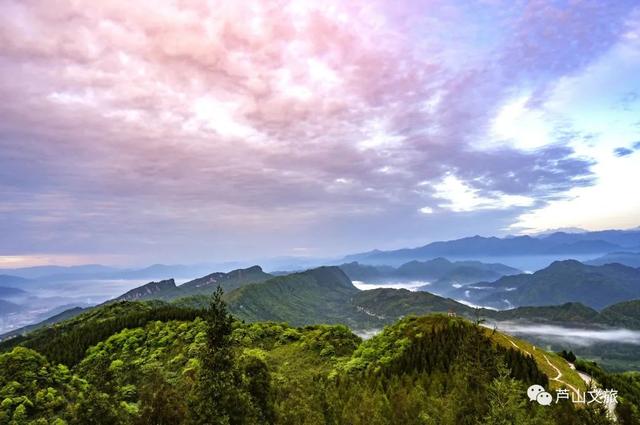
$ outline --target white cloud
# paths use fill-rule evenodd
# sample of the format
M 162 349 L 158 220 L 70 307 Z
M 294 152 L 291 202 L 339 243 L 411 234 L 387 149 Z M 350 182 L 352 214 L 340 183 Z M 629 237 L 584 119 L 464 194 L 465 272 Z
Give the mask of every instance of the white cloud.
M 358 147 L 363 150 L 372 149 L 381 149 L 397 147 L 403 139 L 403 137 L 390 133 L 389 130 L 390 125 L 387 119 L 374 118 L 366 122 L 364 131 L 367 138 L 358 143 Z
M 433 185 L 435 192 L 435 197 L 445 200 L 446 202 L 438 205 L 439 207 L 448 209 L 454 212 L 467 212 L 476 210 L 495 209 L 503 209 L 512 207 L 529 206 L 533 204 L 534 200 L 526 196 L 516 195 L 511 195 L 496 191 L 491 192 L 489 196 L 482 196 L 479 191 L 452 174 L 448 174 L 439 182 Z
M 514 230 L 523 229 L 533 231 L 561 227 L 579 227 L 591 230 L 611 228 L 630 228 L 638 225 L 640 206 L 640 197 L 633 185 L 640 180 L 640 152 L 623 157 L 614 156 L 613 149 L 621 147 L 630 147 L 633 142 L 640 139 L 640 127 L 637 122 L 640 111 L 640 101 L 624 101 L 633 91 L 633 86 L 629 86 L 629 82 L 634 80 L 640 66 L 640 50 L 629 45 L 625 42 L 618 45 L 579 74 L 564 78 L 557 83 L 544 106 L 549 113 L 562 117 L 581 133 L 594 135 L 588 139 L 577 137 L 571 141 L 571 146 L 580 156 L 592 159 L 595 163 L 591 170 L 596 178 L 594 185 L 586 187 L 576 187 L 567 192 L 564 198 L 552 201 L 540 209 L 524 214 L 510 227 Z
M 529 95 L 524 95 L 513 100 L 503 106 L 498 113 L 491 124 L 491 136 L 493 136 L 489 143 L 495 145 L 507 144 L 521 150 L 531 150 L 539 148 L 549 144 L 553 141 L 550 132 L 550 123 L 545 119 L 543 111 L 531 109 L 526 105 L 529 100 Z
M 201 97 L 194 102 L 193 107 L 194 117 L 186 122 L 184 126 L 185 130 L 196 130 L 201 127 L 213 130 L 223 136 L 238 137 L 246 138 L 257 134 L 254 128 L 249 125 L 242 123 L 238 116 L 239 105 L 232 102 L 224 102 L 208 97 Z
M 638 165 L 640 158 L 640 152 L 624 157 L 616 157 L 612 155 L 607 158 L 601 158 L 599 163 L 594 166 L 594 172 L 599 178 L 596 185 L 585 187 L 578 187 L 569 191 L 566 198 L 560 200 L 552 201 L 543 208 L 529 212 L 520 216 L 517 222 L 512 225 L 512 229 L 526 229 L 539 230 L 551 228 L 576 226 L 582 228 L 593 230 L 612 228 L 630 228 L 638 225 L 640 206 L 640 197 L 633 186 L 636 182 L 640 181 L 640 169 Z
M 425 207 L 420 208 L 419 211 L 423 214 L 431 214 L 435 211 L 430 207 L 425 206 Z

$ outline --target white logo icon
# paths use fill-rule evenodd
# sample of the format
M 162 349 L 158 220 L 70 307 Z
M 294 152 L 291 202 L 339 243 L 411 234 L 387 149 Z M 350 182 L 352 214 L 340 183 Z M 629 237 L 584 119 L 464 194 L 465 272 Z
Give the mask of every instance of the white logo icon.
M 536 399 L 539 404 L 545 406 L 549 406 L 552 402 L 553 398 L 551 394 L 545 391 L 546 392 L 543 392 L 539 393 Z
M 533 385 L 528 388 L 527 392 L 528 398 L 529 396 L 530 401 L 537 401 L 540 405 L 547 406 L 551 404 L 553 400 L 552 395 L 545 390 L 541 385 Z
M 527 393 L 528 396 L 531 402 L 536 400 L 539 393 L 545 392 L 545 388 L 540 385 L 532 385 L 528 388 Z

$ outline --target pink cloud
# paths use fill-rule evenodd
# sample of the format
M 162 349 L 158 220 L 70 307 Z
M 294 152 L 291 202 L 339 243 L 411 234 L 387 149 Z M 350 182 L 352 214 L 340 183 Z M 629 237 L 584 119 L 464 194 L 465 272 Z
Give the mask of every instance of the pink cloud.
M 529 74 L 555 64 L 538 87 L 576 69 L 619 37 L 614 28 L 607 34 L 603 22 L 625 14 L 621 7 L 609 12 L 589 2 L 583 10 L 559 10 L 545 3 L 528 7 L 499 22 L 514 35 L 475 47 L 472 36 L 448 37 L 474 19 L 463 8 L 435 2 L 399 4 L 402 20 L 385 10 L 386 5 L 368 2 L 246 1 L 236 2 L 158 1 L 56 2 L 39 1 L 5 1 L 0 21 L 0 158 L 15 174 L 0 183 L 0 193 L 34 217 L 59 216 L 64 225 L 26 224 L 14 217 L 25 233 L 45 229 L 76 229 L 81 246 L 97 230 L 111 247 L 113 228 L 135 229 L 162 226 L 189 234 L 252 223 L 256 232 L 288 223 L 297 228 L 331 222 L 337 213 L 360 216 L 403 208 L 414 211 L 432 201 L 429 191 L 415 192 L 416 183 L 437 179 L 452 169 L 471 180 L 489 175 L 503 191 L 528 194 L 565 187 L 569 178 L 588 174 L 588 163 L 566 159 L 568 150 L 553 150 L 536 156 L 522 152 L 480 153 L 468 149 L 473 140 L 485 136 L 487 123 L 513 89 L 530 83 Z M 522 185 L 504 181 L 492 169 L 520 174 Z M 563 25 L 586 58 L 575 58 L 573 42 L 564 39 Z M 594 20 L 598 25 L 598 44 L 585 32 Z M 339 178 L 351 183 L 338 191 L 332 184 Z M 433 32 L 414 25 L 427 22 L 434 24 Z M 60 197 L 60 204 L 52 205 L 50 197 Z M 475 52 L 467 63 L 464 51 Z M 552 42 L 560 57 L 546 44 Z M 548 35 L 546 22 L 555 28 Z

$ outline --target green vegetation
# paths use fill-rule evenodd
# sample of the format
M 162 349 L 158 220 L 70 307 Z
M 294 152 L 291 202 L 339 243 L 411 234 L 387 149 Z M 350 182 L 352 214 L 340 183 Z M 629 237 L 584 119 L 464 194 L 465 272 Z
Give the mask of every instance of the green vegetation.
M 19 344 L 25 347 L 33 349 L 43 354 L 54 363 L 61 363 L 71 367 L 83 359 L 86 349 L 107 338 L 122 329 L 140 327 L 151 321 L 160 320 L 192 320 L 202 313 L 196 310 L 179 308 L 160 302 L 147 302 L 143 303 L 123 301 L 96 308 L 69 320 L 44 328 L 39 329 L 26 336 L 19 336 L 0 343 L 0 349 L 5 349 Z
M 640 330 L 639 301 L 627 301 L 612 305 L 599 312 L 580 303 L 572 302 L 554 306 L 522 307 L 500 311 L 485 309 L 479 311 L 452 299 L 442 297 L 426 292 L 412 292 L 402 289 L 383 288 L 360 292 L 339 267 L 323 267 L 284 276 L 273 277 L 260 283 L 247 283 L 256 279 L 264 279 L 268 276 L 258 266 L 228 273 L 215 273 L 176 287 L 172 280 L 145 285 L 129 292 L 116 300 L 130 299 L 145 300 L 169 300 L 173 306 L 184 309 L 201 310 L 208 307 L 208 294 L 212 293 L 214 282 L 222 282 L 236 289 L 226 293 L 224 299 L 235 316 L 247 321 L 282 321 L 298 326 L 321 323 L 334 324 L 346 324 L 357 330 L 376 329 L 394 322 L 408 314 L 420 315 L 435 312 L 451 312 L 472 319 L 479 313 L 483 318 L 496 321 L 509 320 L 524 320 L 531 322 L 583 326 L 619 326 Z M 7 333 L 2 338 L 13 337 L 73 317 L 89 310 L 74 308 L 66 311 L 43 322 Z M 627 362 L 638 356 L 623 354 L 620 358 Z M 615 351 L 626 350 L 619 346 Z M 177 293 L 170 288 L 179 289 Z
M 538 322 L 544 322 L 564 324 L 576 324 L 580 325 L 589 324 L 600 323 L 604 324 L 604 321 L 599 317 L 599 313 L 595 310 L 578 303 L 572 302 L 560 305 L 548 306 L 526 307 L 519 307 L 514 309 L 491 312 L 485 312 L 488 316 L 497 320 L 534 320 Z
M 600 266 L 594 266 L 586 265 L 574 260 L 555 261 L 546 268 L 531 274 L 523 274 L 512 276 L 505 276 L 490 284 L 497 291 L 475 302 L 484 305 L 493 305 L 497 307 L 504 307 L 504 299 L 510 300 L 510 305 L 534 305 L 539 306 L 570 302 L 579 302 L 591 308 L 600 309 L 612 304 L 632 299 L 640 298 L 640 270 L 619 264 L 608 264 Z
M 365 342 L 343 325 L 318 325 L 298 327 L 272 322 L 244 323 L 230 318 L 220 292 L 215 293 L 206 310 L 192 310 L 160 302 L 122 302 L 102 306 L 46 329 L 37 330 L 0 354 L 0 424 L 352 424 L 506 424 L 510 418 L 520 424 L 595 424 L 603 420 L 587 409 L 575 409 L 570 402 L 544 407 L 528 402 L 525 389 L 532 383 L 554 386 L 545 354 L 556 367 L 562 366 L 568 382 L 579 379 L 562 358 L 532 348 L 523 342 L 463 319 L 438 315 L 406 317 Z M 336 278 L 332 270 L 320 270 Z M 345 283 L 337 278 L 332 284 Z
M 413 292 L 403 289 L 382 288 L 365 291 L 359 291 L 341 269 L 336 267 L 322 267 L 302 272 L 276 277 L 259 284 L 248 284 L 225 295 L 225 300 L 234 315 L 246 321 L 282 321 L 298 326 L 320 323 L 335 324 L 346 324 L 355 329 L 365 329 L 380 328 L 410 314 L 422 315 L 437 312 L 452 312 L 471 319 L 479 313 L 484 318 L 498 321 L 505 320 L 523 320 L 559 324 L 628 326 L 633 328 L 635 311 L 630 307 L 638 304 L 630 303 L 621 308 L 610 306 L 606 315 L 579 303 L 568 303 L 557 306 L 533 307 L 521 307 L 510 310 L 497 311 L 485 309 L 479 311 L 449 298 L 445 298 L 423 291 Z M 182 307 L 200 309 L 207 307 L 208 297 L 196 295 L 175 300 L 173 304 Z
M 577 369 L 588 374 L 598 383 L 601 388 L 618 390 L 618 406 L 616 412 L 620 423 L 624 425 L 632 424 L 636 425 L 640 424 L 640 374 L 636 372 L 631 372 L 612 374 L 607 373 L 601 369 L 597 363 L 582 360 L 578 359 L 575 364 Z
M 430 293 L 388 289 L 358 291 L 338 267 L 323 267 L 272 279 L 259 284 L 245 284 L 224 296 L 220 288 L 211 296 L 196 295 L 172 301 L 119 301 L 72 314 L 70 319 L 0 342 L 0 424 L 453 424 L 594 424 L 609 423 L 602 412 L 593 408 L 576 408 L 568 402 L 545 407 L 527 401 L 527 385 L 540 384 L 551 390 L 566 388 L 585 391 L 588 387 L 567 361 L 573 353 L 554 354 L 480 324 L 487 318 L 535 317 L 543 313 L 552 320 L 596 321 L 602 315 L 580 304 L 520 309 L 508 313 L 474 309 Z M 590 363 L 578 364 L 604 386 L 619 389 L 623 397 L 619 424 L 636 424 L 640 390 L 637 375 L 610 375 Z M 635 314 L 634 303 L 609 308 L 609 320 L 627 320 Z M 387 326 L 372 339 L 362 340 L 345 325 L 363 329 Z M 440 314 L 422 315 L 442 310 L 458 314 L 458 318 Z
M 633 300 L 619 303 L 610 306 L 604 309 L 600 312 L 601 320 L 606 323 L 616 326 L 621 326 L 633 329 L 640 329 L 640 300 Z
M 473 313 L 473 309 L 451 299 L 443 298 L 428 292 L 418 291 L 414 292 L 404 289 L 379 288 L 371 290 L 358 292 L 352 299 L 352 304 L 358 308 L 368 312 L 378 317 L 383 321 L 389 323 L 393 322 L 406 315 L 413 314 L 421 315 L 436 312 L 453 312 L 471 317 Z
M 230 293 L 225 299 L 234 315 L 248 321 L 281 321 L 296 325 L 323 323 L 333 324 L 342 323 L 355 328 L 374 328 L 382 323 L 379 319 L 357 309 L 349 300 L 360 292 L 339 267 L 322 267 L 303 272 L 273 278 L 261 284 L 250 284 Z

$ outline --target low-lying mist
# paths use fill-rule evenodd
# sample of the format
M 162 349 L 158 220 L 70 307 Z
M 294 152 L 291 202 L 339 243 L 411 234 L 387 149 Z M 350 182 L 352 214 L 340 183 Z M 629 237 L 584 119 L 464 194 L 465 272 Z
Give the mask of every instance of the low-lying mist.
M 18 297 L 13 297 L 9 300 L 18 306 L 15 311 L 9 312 L 0 310 L 0 334 L 28 325 L 39 322 L 70 308 L 77 307 L 86 307 L 96 305 L 119 296 L 133 289 L 149 282 L 143 279 L 113 279 L 109 280 L 97 279 L 90 280 L 76 280 L 44 282 L 23 288 L 24 294 Z M 175 280 L 178 285 L 191 279 Z
M 543 341 L 559 344 L 567 344 L 579 346 L 589 346 L 597 344 L 610 343 L 640 345 L 640 331 L 631 330 L 623 328 L 599 329 L 568 327 L 553 325 L 525 324 L 518 322 L 509 322 L 505 321 L 491 323 L 491 325 L 495 325 L 499 331 L 518 336 L 531 336 Z
M 413 281 L 393 282 L 371 283 L 367 283 L 360 281 L 352 281 L 353 285 L 357 288 L 361 290 L 368 290 L 382 288 L 405 289 L 412 291 L 416 291 L 420 288 L 431 283 L 427 281 Z

